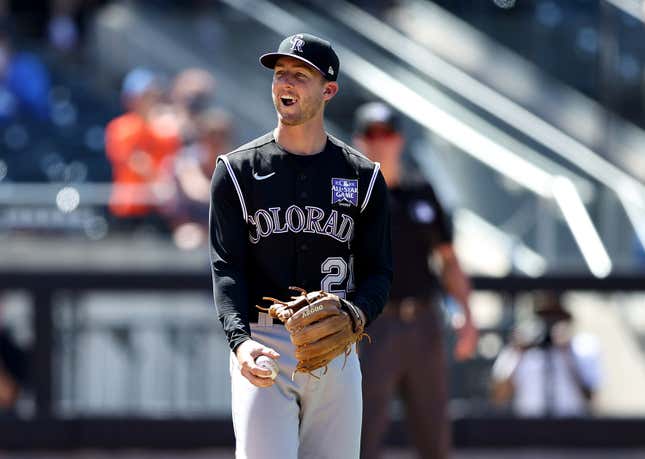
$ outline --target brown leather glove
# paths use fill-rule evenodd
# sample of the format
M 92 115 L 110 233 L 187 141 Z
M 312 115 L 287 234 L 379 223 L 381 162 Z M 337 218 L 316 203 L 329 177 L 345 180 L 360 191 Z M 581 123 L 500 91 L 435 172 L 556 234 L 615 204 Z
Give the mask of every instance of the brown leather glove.
M 259 308 L 269 313 L 271 317 L 277 318 L 284 322 L 287 329 L 290 333 L 291 341 L 296 347 L 295 356 L 298 361 L 295 372 L 311 373 L 315 370 L 324 367 L 326 372 L 328 364 L 339 355 L 344 354 L 346 358 L 351 353 L 352 345 L 368 335 L 364 333 L 364 324 L 357 307 L 336 295 L 321 291 L 308 292 L 296 287 L 289 288 L 299 291 L 300 295 L 292 297 L 291 301 L 285 302 L 269 297 L 262 298 L 275 303 L 268 308 Z

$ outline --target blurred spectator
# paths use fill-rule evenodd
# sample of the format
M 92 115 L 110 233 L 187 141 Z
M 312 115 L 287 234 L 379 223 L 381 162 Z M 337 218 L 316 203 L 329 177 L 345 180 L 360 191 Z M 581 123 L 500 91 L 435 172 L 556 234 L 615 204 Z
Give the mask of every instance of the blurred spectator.
M 19 30 L 21 37 L 27 37 L 45 41 L 53 48 L 59 51 L 66 52 L 74 51 L 81 46 L 93 14 L 99 6 L 109 2 L 111 0 L 0 0 L 0 23 L 4 16 L 12 26 Z
M 26 381 L 27 358 L 25 352 L 16 345 L 6 330 L 0 330 L 0 412 L 5 411 L 10 411 L 14 406 L 20 395 L 22 386 Z
M 214 103 L 216 83 L 215 79 L 208 71 L 198 68 L 190 68 L 181 72 L 176 76 L 171 89 L 170 96 L 173 106 L 177 113 L 181 129 L 182 136 L 185 143 L 189 144 L 195 141 L 198 135 L 196 131 L 198 122 L 197 118 L 206 110 L 212 107 Z
M 499 404 L 511 403 L 512 409 L 516 415 L 525 417 L 548 416 L 564 417 L 571 416 L 583 416 L 590 413 L 591 402 L 600 382 L 601 372 L 598 345 L 595 338 L 588 334 L 572 334 L 573 317 L 563 306 L 557 293 L 549 292 L 538 295 L 536 299 L 536 313 L 540 320 L 526 322 L 517 327 L 513 335 L 511 343 L 501 351 L 494 364 L 492 372 L 493 384 L 493 400 Z
M 9 372 L 5 366 L 4 359 L 0 357 L 0 413 L 11 409 L 18 398 L 19 391 L 19 387 L 13 376 Z
M 27 374 L 28 362 L 27 353 L 22 349 L 16 345 L 14 339 L 6 328 L 0 326 L 0 415 L 4 413 L 10 413 L 13 409 L 23 389 L 27 382 Z
M 173 239 L 180 248 L 194 248 L 205 242 L 208 229 L 210 186 L 211 179 L 218 156 L 231 150 L 232 124 L 230 117 L 227 113 L 219 109 L 209 109 L 195 118 L 195 142 L 186 146 L 181 150 L 172 166 L 171 172 L 176 188 L 176 193 L 164 210 L 173 230 Z
M 69 51 L 77 47 L 79 39 L 79 32 L 78 27 L 74 19 L 74 14 L 81 4 L 81 0 L 51 0 L 51 14 L 48 26 L 48 38 L 51 45 L 55 48 L 61 51 Z
M 119 226 L 129 229 L 145 224 L 164 229 L 164 224 L 157 213 L 157 204 L 169 198 L 173 188 L 162 180 L 166 177 L 165 171 L 180 147 L 180 138 L 177 118 L 165 103 L 162 83 L 159 77 L 148 69 L 136 68 L 126 75 L 122 88 L 122 96 L 127 112 L 109 123 L 106 130 L 106 153 L 112 165 L 114 186 L 109 205 L 111 213 L 119 219 Z
M 108 0 L 49 0 L 49 14 L 46 33 L 50 45 L 58 51 L 66 52 L 70 52 L 79 48 L 82 44 L 87 22 L 96 8 Z
M 37 55 L 27 52 L 14 50 L 11 34 L 7 28 L 0 29 L 0 123 L 5 122 L 20 116 L 25 115 L 40 120 L 48 120 L 50 112 L 48 99 L 50 87 L 50 76 L 45 66 Z

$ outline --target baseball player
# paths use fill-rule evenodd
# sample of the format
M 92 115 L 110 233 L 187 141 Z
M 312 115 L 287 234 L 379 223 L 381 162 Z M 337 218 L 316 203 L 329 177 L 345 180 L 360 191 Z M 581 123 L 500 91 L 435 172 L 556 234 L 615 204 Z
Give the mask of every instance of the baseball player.
M 328 292 L 356 306 L 364 324 L 368 325 L 381 311 L 388 296 L 392 273 L 389 233 L 389 215 L 386 184 L 378 165 L 326 132 L 323 121 L 324 107 L 338 92 L 339 60 L 330 43 L 312 35 L 303 33 L 284 38 L 276 52 L 261 55 L 260 63 L 273 71 L 272 96 L 278 123 L 274 130 L 219 158 L 212 180 L 210 228 L 210 246 L 215 302 L 231 351 L 232 413 L 236 442 L 236 457 L 269 459 L 322 458 L 359 458 L 362 409 L 360 365 L 355 351 L 334 359 L 324 368 L 310 373 L 294 373 L 297 361 L 287 328 L 254 306 L 264 304 L 263 297 L 288 298 L 293 294 L 289 286 Z M 270 371 L 254 361 L 259 356 L 267 356 L 279 364 L 279 374 L 272 380 Z
M 409 427 L 415 444 L 423 459 L 447 459 L 450 451 L 450 427 L 447 410 L 448 395 L 442 332 L 442 319 L 438 299 L 438 287 L 442 287 L 462 304 L 463 322 L 457 324 L 456 358 L 463 359 L 473 355 L 477 342 L 477 332 L 472 323 L 468 302 L 470 288 L 468 280 L 461 269 L 453 248 L 451 225 L 431 186 L 426 183 L 413 184 L 402 180 L 400 157 L 404 149 L 405 141 L 399 119 L 389 107 L 377 101 L 360 106 L 355 115 L 355 144 L 372 159 L 380 162 L 389 189 L 392 220 L 392 237 L 394 276 L 390 298 L 382 314 L 370 330 L 374 345 L 361 347 L 361 364 L 364 377 L 363 392 L 365 405 L 362 434 L 361 458 L 372 459 L 379 457 L 380 444 L 387 425 L 391 400 L 396 391 L 400 391 L 406 405 Z M 428 257 L 433 254 L 440 262 L 438 279 L 429 268 Z

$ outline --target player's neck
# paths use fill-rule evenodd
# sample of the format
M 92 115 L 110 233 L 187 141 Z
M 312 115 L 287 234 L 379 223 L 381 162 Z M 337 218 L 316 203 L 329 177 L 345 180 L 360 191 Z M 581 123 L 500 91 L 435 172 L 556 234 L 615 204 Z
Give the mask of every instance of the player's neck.
M 305 123 L 300 125 L 292 126 L 286 125 L 279 123 L 273 133 L 277 143 L 285 150 L 291 153 L 301 155 L 310 155 L 320 153 L 325 147 L 327 140 L 327 136 L 322 121 L 319 123 Z

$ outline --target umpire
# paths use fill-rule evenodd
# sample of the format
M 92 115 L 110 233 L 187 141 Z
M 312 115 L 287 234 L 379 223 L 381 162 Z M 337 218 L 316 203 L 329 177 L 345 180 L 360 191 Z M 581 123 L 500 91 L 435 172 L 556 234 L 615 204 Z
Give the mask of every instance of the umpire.
M 388 425 L 390 404 L 395 392 L 399 391 L 405 403 L 409 428 L 416 446 L 424 459 L 444 459 L 450 456 L 450 425 L 447 410 L 448 393 L 445 355 L 442 334 L 442 318 L 439 301 L 439 286 L 454 297 L 462 307 L 463 319 L 456 327 L 457 339 L 455 357 L 460 360 L 473 356 L 477 341 L 477 332 L 472 323 L 468 302 L 470 284 L 460 267 L 453 248 L 451 225 L 430 184 L 406 184 L 402 182 L 400 157 L 405 145 L 405 139 L 398 118 L 389 107 L 381 103 L 375 102 L 360 106 L 355 115 L 355 145 L 372 160 L 379 162 L 390 193 L 392 251 L 394 274 L 389 301 L 382 314 L 369 329 L 374 343 L 360 348 L 363 383 L 364 409 L 360 457 L 372 459 L 379 457 L 380 443 Z M 430 268 L 429 259 L 431 254 L 435 260 L 437 277 Z

